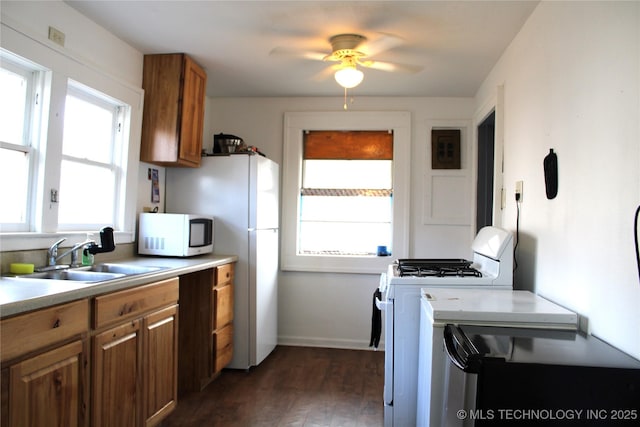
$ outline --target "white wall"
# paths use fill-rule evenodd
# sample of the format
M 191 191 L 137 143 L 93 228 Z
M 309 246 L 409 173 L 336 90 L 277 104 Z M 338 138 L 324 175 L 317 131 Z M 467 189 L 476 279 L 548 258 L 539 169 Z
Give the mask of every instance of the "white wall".
M 470 119 L 473 114 L 473 99 L 446 98 L 369 98 L 356 96 L 350 109 L 354 111 L 407 111 L 411 113 L 412 131 L 410 257 L 469 257 L 472 237 L 471 177 L 474 172 Z M 279 342 L 287 344 L 364 348 L 368 346 L 370 332 L 372 295 L 379 282 L 379 275 L 280 272 L 279 281 Z M 210 149 L 215 133 L 233 134 L 242 137 L 247 144 L 256 146 L 270 158 L 282 164 L 284 113 L 306 111 L 341 111 L 343 103 L 342 97 L 328 98 L 215 98 L 207 100 L 205 144 Z M 434 172 L 430 168 L 430 130 L 432 126 L 441 127 L 463 127 L 463 169 L 448 174 L 463 181 L 466 195 L 456 194 L 454 199 L 434 200 L 431 197 Z M 441 209 L 454 208 L 456 215 L 462 210 L 462 216 L 451 223 L 428 214 L 423 210 L 435 203 L 442 203 Z
M 75 57 L 83 64 L 94 69 L 101 70 L 109 76 L 138 88 L 142 85 L 143 54 L 138 51 L 61 1 L 56 0 L 40 1 L 7 1 L 3 0 L 0 9 L 2 16 L 2 22 L 24 33 L 48 46 Z M 63 48 L 48 40 L 49 25 L 65 33 L 65 44 Z
M 478 93 L 476 100 L 479 106 L 492 95 L 498 85 L 504 85 L 504 119 L 505 185 L 507 192 L 507 205 L 501 221 L 506 228 L 516 229 L 515 181 L 524 180 L 516 286 L 532 290 L 589 318 L 592 333 L 640 359 L 640 292 L 633 240 L 633 216 L 640 199 L 640 2 L 542 2 L 498 62 Z M 551 201 L 546 199 L 542 161 L 552 147 L 558 156 L 559 188 L 557 197 Z

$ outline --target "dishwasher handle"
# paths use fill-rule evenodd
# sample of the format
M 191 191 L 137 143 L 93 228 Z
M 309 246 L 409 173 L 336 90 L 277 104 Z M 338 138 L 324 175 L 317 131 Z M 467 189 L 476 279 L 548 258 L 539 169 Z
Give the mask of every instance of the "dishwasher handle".
M 459 327 L 451 324 L 446 324 L 444 331 L 444 346 L 448 356 L 452 363 L 464 372 L 475 372 L 475 364 L 473 360 L 478 358 L 481 354 L 474 345 Z

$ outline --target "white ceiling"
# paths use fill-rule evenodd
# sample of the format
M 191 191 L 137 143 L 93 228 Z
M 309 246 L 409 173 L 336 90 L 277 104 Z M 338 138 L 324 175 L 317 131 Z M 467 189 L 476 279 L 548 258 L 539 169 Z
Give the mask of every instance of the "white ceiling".
M 343 92 L 331 76 L 319 81 L 318 76 L 328 65 L 322 62 L 269 53 L 276 47 L 310 50 L 330 53 L 329 36 L 342 33 L 358 33 L 374 41 L 383 33 L 401 37 L 406 43 L 375 56 L 378 60 L 421 66 L 423 71 L 413 74 L 364 69 L 365 77 L 362 84 L 349 93 L 358 96 L 421 96 L 472 97 L 495 63 L 537 5 L 538 1 L 346 1 L 163 1 L 69 1 L 69 5 L 145 54 L 180 52 L 188 53 L 207 70 L 208 78 L 207 96 L 342 96 Z

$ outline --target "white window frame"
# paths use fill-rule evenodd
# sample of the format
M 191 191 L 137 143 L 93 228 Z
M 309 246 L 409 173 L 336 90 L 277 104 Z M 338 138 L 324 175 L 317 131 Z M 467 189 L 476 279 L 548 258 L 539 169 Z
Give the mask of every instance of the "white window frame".
M 68 82 L 67 94 L 107 109 L 114 110 L 114 117 L 113 128 L 121 127 L 121 131 L 115 133 L 112 141 L 111 154 L 109 162 L 100 162 L 92 160 L 79 158 L 62 153 L 61 160 L 65 160 L 84 165 L 110 169 L 114 175 L 114 194 L 119 195 L 123 189 L 122 184 L 123 173 L 121 165 L 123 161 L 122 147 L 127 145 L 123 137 L 124 124 L 129 113 L 129 107 L 120 102 L 81 84 L 72 80 Z M 119 225 L 118 214 L 121 208 L 119 200 L 113 200 L 112 215 L 113 220 L 112 224 L 90 223 L 80 225 L 72 223 L 62 223 L 58 220 L 58 230 L 87 231 L 86 227 L 91 227 L 91 230 L 96 230 L 106 225 Z M 61 197 L 66 196 L 61 193 Z
M 122 189 L 119 200 L 121 207 L 114 224 L 116 244 L 135 242 L 136 211 L 138 183 L 138 173 L 144 92 L 140 87 L 134 86 L 105 72 L 83 58 L 64 50 L 51 47 L 45 40 L 30 37 L 0 22 L 2 26 L 2 48 L 47 70 L 42 100 L 44 104 L 39 147 L 36 151 L 37 158 L 34 170 L 35 187 L 32 191 L 32 223 L 29 232 L 0 232 L 0 251 L 44 249 L 61 237 L 67 238 L 66 244 L 70 245 L 83 241 L 88 231 L 94 233 L 98 230 L 68 231 L 58 230 L 57 203 L 50 201 L 51 190 L 57 190 L 59 185 L 63 129 L 62 121 L 68 81 L 73 80 L 130 106 L 130 113 L 124 124 L 125 133 L 123 137 Z
M 19 144 L 4 141 L 0 141 L 1 148 L 24 153 L 29 158 L 27 167 L 28 179 L 27 187 L 28 195 L 25 208 L 25 217 L 23 222 L 9 223 L 4 223 L 0 225 L 2 232 L 26 232 L 33 228 L 34 206 L 34 195 L 37 183 L 34 178 L 37 167 L 37 158 L 43 113 L 45 112 L 45 100 L 46 70 L 4 49 L 0 49 L 0 58 L 3 62 L 2 67 L 25 77 L 28 81 L 27 104 L 23 125 L 23 141 Z
M 343 130 L 347 131 L 370 130 L 393 130 L 394 139 L 393 156 L 393 202 L 392 237 L 393 259 L 407 257 L 409 244 L 409 206 L 411 131 L 411 118 L 409 112 L 287 112 L 284 121 L 283 180 L 282 187 L 281 266 L 282 270 L 354 273 L 368 273 L 375 274 L 385 270 L 390 261 L 389 257 L 353 256 L 301 255 L 297 254 L 297 236 L 299 216 L 300 189 L 302 181 L 303 147 L 303 135 L 305 130 Z

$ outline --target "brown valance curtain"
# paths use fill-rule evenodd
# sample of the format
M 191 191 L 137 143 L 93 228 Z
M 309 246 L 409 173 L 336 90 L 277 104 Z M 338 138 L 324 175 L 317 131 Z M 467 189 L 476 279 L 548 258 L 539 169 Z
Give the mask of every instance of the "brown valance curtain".
M 393 132 L 389 131 L 306 131 L 304 134 L 304 146 L 303 157 L 306 161 L 308 159 L 321 160 L 393 160 Z

